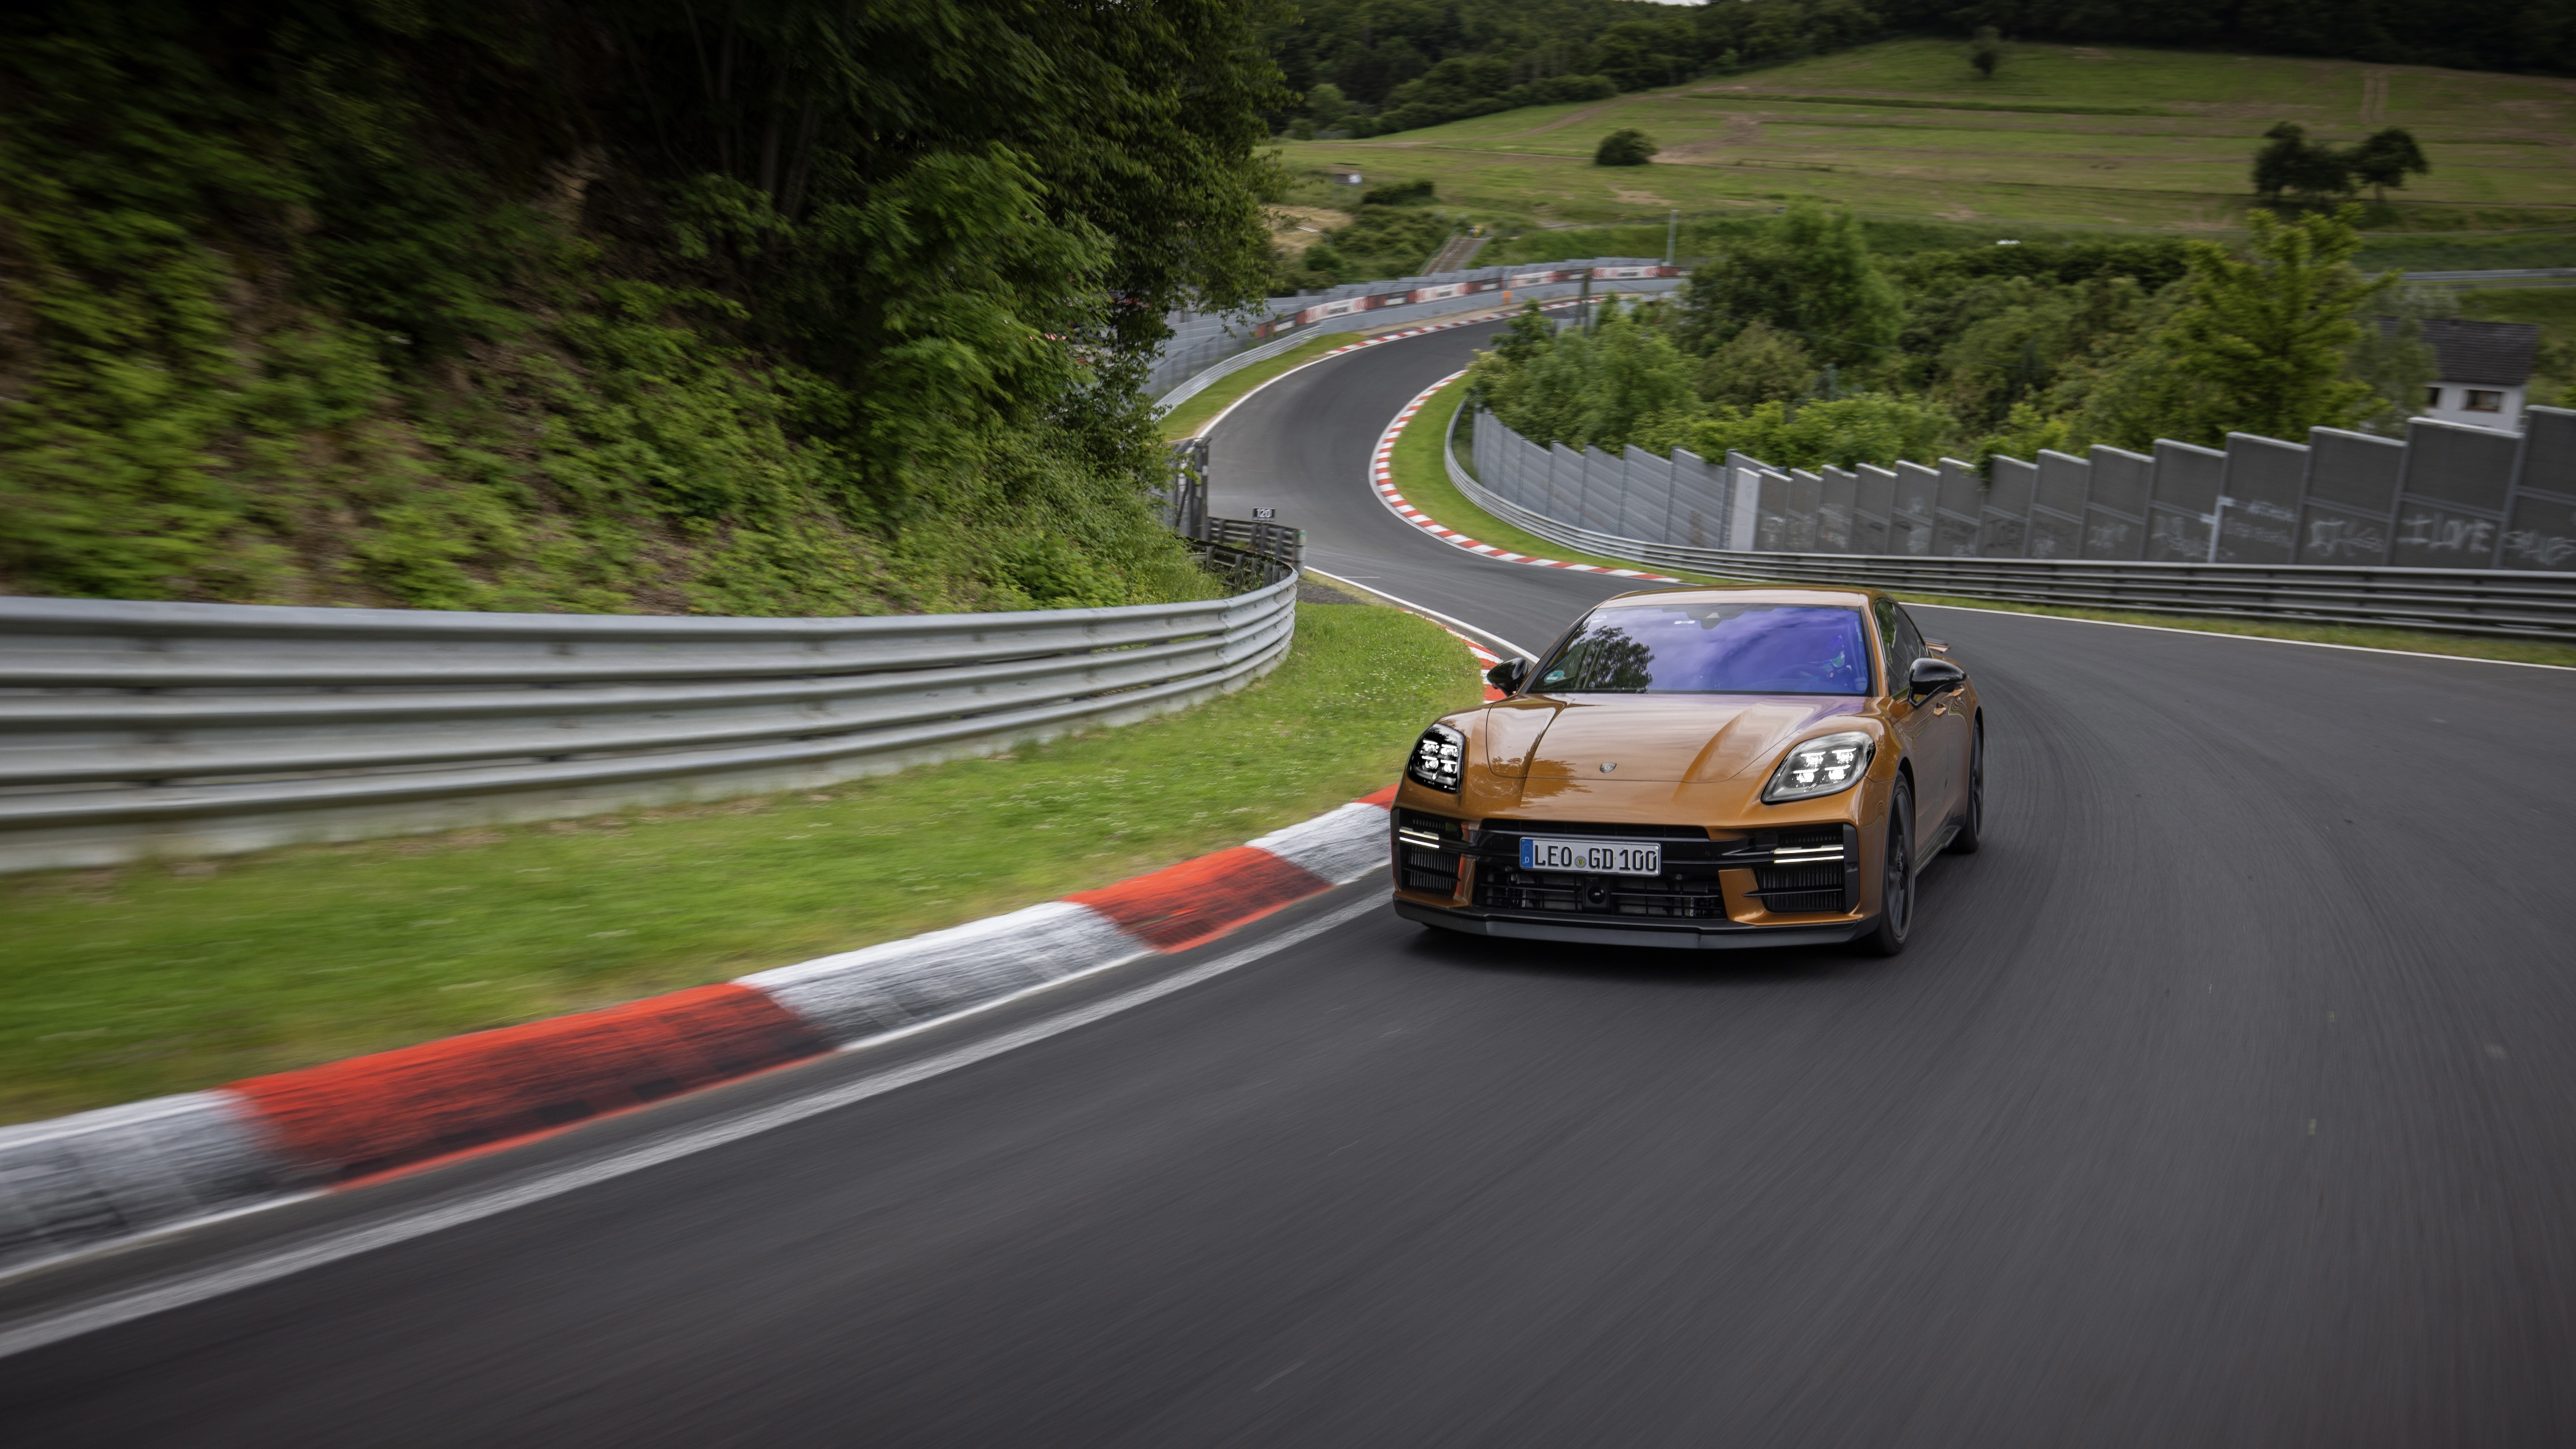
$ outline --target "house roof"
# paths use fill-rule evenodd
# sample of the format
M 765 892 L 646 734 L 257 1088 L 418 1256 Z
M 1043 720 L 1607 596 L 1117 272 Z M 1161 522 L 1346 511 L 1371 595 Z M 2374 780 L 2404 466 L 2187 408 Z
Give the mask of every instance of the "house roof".
M 2437 381 L 2514 387 L 2526 384 L 2531 375 L 2540 332 L 2535 324 L 2434 317 L 2421 322 L 2422 339 L 2435 353 Z M 2374 319 L 2384 335 L 2396 328 L 2396 318 L 2381 317 Z

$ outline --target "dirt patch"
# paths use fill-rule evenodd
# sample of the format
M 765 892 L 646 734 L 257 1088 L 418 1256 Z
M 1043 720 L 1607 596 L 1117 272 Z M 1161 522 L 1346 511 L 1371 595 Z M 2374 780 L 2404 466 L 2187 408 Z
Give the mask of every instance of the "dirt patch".
M 1621 203 L 1640 205 L 1669 206 L 1673 204 L 1669 199 L 1651 192 L 1621 188 L 1614 188 L 1613 193 L 1615 199 Z
M 1281 251 L 1291 256 L 1297 255 L 1321 240 L 1324 232 L 1349 224 L 1354 218 L 1348 213 L 1319 207 L 1276 205 L 1265 208 L 1265 218 L 1271 226 L 1274 245 Z

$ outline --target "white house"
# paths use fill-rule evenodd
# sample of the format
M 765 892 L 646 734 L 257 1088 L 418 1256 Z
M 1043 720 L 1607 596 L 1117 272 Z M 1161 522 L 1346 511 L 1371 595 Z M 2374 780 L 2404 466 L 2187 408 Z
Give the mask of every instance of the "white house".
M 2427 385 L 2419 415 L 2437 420 L 2507 431 L 2519 431 L 2540 332 L 2534 324 L 2436 318 L 2421 322 L 2423 340 L 2435 354 L 2437 381 Z M 2382 327 L 2394 325 L 2390 319 L 2382 319 Z

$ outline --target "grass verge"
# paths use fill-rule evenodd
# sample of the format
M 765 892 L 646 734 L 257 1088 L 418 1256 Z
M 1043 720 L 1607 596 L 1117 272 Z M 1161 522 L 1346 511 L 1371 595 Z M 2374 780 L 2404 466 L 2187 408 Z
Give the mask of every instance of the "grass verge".
M 58 873 L 0 881 L 0 1001 L 0 1122 L 44 1117 L 621 1001 L 984 917 L 1230 846 L 1384 786 L 1423 721 L 1481 697 L 1471 658 L 1438 626 L 1392 607 L 1302 605 L 1292 654 L 1262 682 L 1180 714 L 1031 747 L 808 792 L 541 825 L 277 851 L 220 861 Z
M 1328 333 L 1312 337 L 1281 354 L 1226 375 L 1179 405 L 1161 419 L 1160 425 L 1166 440 L 1175 441 L 1195 435 L 1221 411 L 1261 384 L 1334 349 L 1361 340 L 1356 333 Z
M 2576 667 L 2576 646 L 2385 628 L 2080 608 L 1912 592 L 1901 595 L 1911 602 L 2408 652 Z M 1624 568 L 1654 567 L 1690 581 L 1745 582 L 1565 550 L 1516 528 L 1472 505 L 1449 481 L 1439 453 L 1451 417 L 1461 403 L 1464 391 L 1453 383 L 1420 411 L 1399 440 L 1393 459 L 1396 487 L 1413 505 L 1444 524 L 1486 543 L 1543 558 Z

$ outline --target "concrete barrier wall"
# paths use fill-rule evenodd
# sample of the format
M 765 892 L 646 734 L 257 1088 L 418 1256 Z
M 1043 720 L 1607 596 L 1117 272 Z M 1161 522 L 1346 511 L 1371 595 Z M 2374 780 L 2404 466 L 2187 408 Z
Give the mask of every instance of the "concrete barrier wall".
M 1631 447 L 1617 453 L 1532 444 L 1487 415 L 1474 422 L 1474 462 L 1482 487 L 1572 528 L 1659 545 L 1768 553 L 2303 566 L 2379 566 L 2576 573 L 2576 410 L 2531 407 L 2521 436 L 2418 418 L 2402 441 L 2320 427 L 2304 443 L 2234 433 L 2221 450 L 2161 439 L 2148 455 L 2097 445 L 2084 457 L 2043 451 L 2035 461 L 1998 456 L 1983 470 L 1958 459 L 1818 471 L 1785 468 L 1736 452 L 1714 466 L 1681 449 L 1668 459 Z

